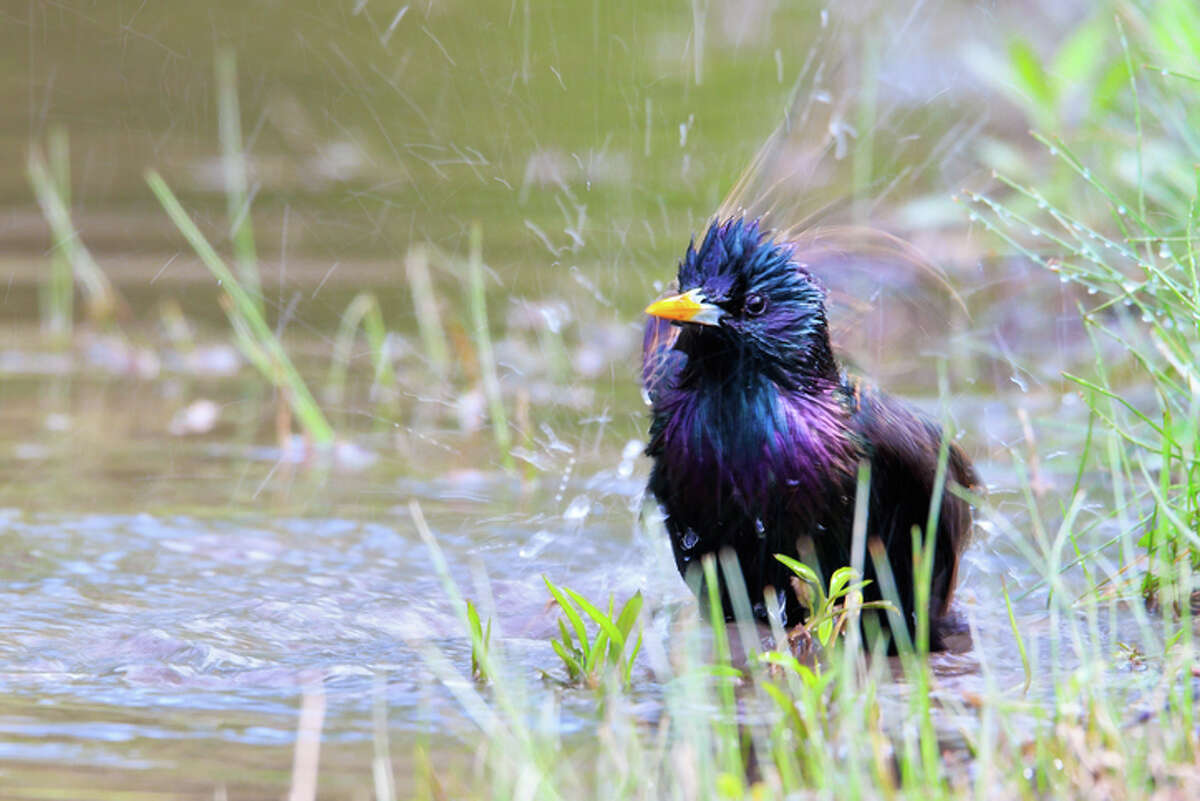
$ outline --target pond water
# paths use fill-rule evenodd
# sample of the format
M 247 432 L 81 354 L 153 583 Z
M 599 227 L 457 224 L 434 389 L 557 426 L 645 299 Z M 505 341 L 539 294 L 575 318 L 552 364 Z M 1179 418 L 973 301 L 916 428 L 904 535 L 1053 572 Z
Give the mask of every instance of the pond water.
M 418 500 L 465 594 L 482 600 L 532 691 L 561 697 L 564 733 L 586 737 L 595 725 L 594 697 L 537 678 L 555 668 L 544 574 L 595 599 L 645 593 L 649 636 L 661 636 L 695 609 L 664 542 L 641 526 L 646 411 L 637 386 L 641 309 L 671 277 L 689 235 L 701 226 L 775 124 L 806 58 L 849 41 L 880 42 L 881 110 L 874 137 L 884 165 L 891 137 L 919 142 L 917 178 L 884 193 L 867 216 L 911 237 L 946 267 L 967 311 L 910 319 L 877 295 L 866 344 L 848 354 L 873 378 L 938 414 L 937 365 L 947 365 L 949 410 L 1010 529 L 981 525 L 960 575 L 960 602 L 976 633 L 975 651 L 936 658 L 941 691 L 966 697 L 987 681 L 1014 687 L 1025 679 L 1011 640 L 1001 587 L 1023 593 L 1016 613 L 1035 650 L 1051 640 L 1019 464 L 1048 512 L 1073 481 L 1086 416 L 1059 371 L 1091 356 L 1069 290 L 1025 265 L 997 259 L 950 199 L 983 137 L 1015 137 L 1016 119 L 975 85 L 968 56 L 994 46 L 980 20 L 1005 19 L 991 4 L 920 4 L 910 17 L 857 17 L 816 5 L 616 3 L 396 4 L 344 2 L 173 4 L 30 4 L 0 13 L 0 405 L 0 787 L 43 797 L 136 789 L 179 795 L 282 796 L 289 784 L 304 688 L 323 687 L 322 795 L 371 797 L 373 754 L 386 733 L 400 787 L 411 781 L 422 752 L 469 765 L 475 726 L 428 665 L 431 646 L 465 672 L 471 650 L 411 517 L 409 501 Z M 277 437 L 279 401 L 234 347 L 214 284 L 143 185 L 144 169 L 161 169 L 209 234 L 226 249 L 214 53 L 233 51 L 268 313 L 310 384 L 324 386 L 337 319 L 358 292 L 374 293 L 392 336 L 399 394 L 385 403 L 373 398 L 370 356 L 359 343 L 344 396 L 321 395 L 339 440 L 333 464 L 314 466 L 301 439 Z M 70 135 L 73 210 L 81 238 L 113 280 L 129 312 L 113 322 L 81 323 L 65 346 L 44 333 L 39 297 L 51 241 L 25 177 L 26 155 L 58 125 Z M 490 437 L 460 267 L 472 221 L 483 225 L 490 311 L 502 388 L 517 435 L 516 468 L 507 471 Z M 415 244 L 433 246 L 434 280 L 455 365 L 449 381 L 434 380 L 421 347 L 403 257 Z M 661 689 L 644 659 L 636 668 L 633 695 L 648 721 L 658 716 Z M 1137 613 L 1101 618 L 1106 648 L 1141 636 Z M 1066 5 L 1045 20 L 1048 32 L 1071 17 Z M 921 46 L 951 36 L 958 49 Z M 1084 548 L 1113 536 L 1099 527 Z

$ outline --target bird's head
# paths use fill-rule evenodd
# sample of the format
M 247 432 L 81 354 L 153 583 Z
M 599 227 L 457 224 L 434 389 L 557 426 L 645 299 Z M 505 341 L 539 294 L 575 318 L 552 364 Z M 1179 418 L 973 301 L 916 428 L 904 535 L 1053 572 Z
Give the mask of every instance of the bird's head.
M 758 371 L 781 385 L 802 389 L 816 381 L 836 376 L 837 368 L 830 345 L 822 287 L 797 261 L 792 243 L 777 240 L 754 220 L 736 218 L 713 221 L 698 247 L 692 240 L 678 269 L 679 294 L 655 301 L 645 313 L 669 320 L 683 327 L 675 347 L 689 356 L 689 369 L 728 375 L 747 369 Z

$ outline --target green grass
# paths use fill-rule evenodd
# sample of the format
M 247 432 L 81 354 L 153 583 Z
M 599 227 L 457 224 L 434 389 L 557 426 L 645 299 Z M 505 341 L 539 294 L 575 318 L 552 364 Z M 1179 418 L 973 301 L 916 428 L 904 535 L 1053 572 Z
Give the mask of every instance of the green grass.
M 238 276 L 250 300 L 256 303 L 260 315 L 265 313 L 252 224 L 249 171 L 242 138 L 237 82 L 236 56 L 231 48 L 222 48 L 217 52 L 214 64 L 216 78 L 219 138 L 221 149 L 229 237 Z
M 333 445 L 334 432 L 278 337 L 263 317 L 258 300 L 241 284 L 193 221 L 164 180 L 152 169 L 146 176 L 147 182 L 169 217 L 225 292 L 229 301 L 224 307 L 240 350 L 281 393 L 303 429 L 316 447 L 323 448 Z
M 391 410 L 396 401 L 397 387 L 387 332 L 378 300 L 373 294 L 364 292 L 356 295 L 343 312 L 335 338 L 323 395 L 328 403 L 338 407 L 345 401 L 347 374 L 357 333 L 360 327 L 365 336 L 370 350 L 373 375 L 370 395 L 376 406 L 383 411 Z
M 505 470 L 511 472 L 516 467 L 511 453 L 512 441 L 498 377 L 487 313 L 482 248 L 482 227 L 477 223 L 471 225 L 467 266 L 468 307 L 479 363 L 484 393 L 487 399 L 493 436 Z
M 619 612 L 614 611 L 613 598 L 609 599 L 607 610 L 603 610 L 576 591 L 564 586 L 557 586 L 543 575 L 544 583 L 571 628 L 560 618 L 558 622 L 560 637 L 550 642 L 566 669 L 568 682 L 594 688 L 601 686 L 607 673 L 611 672 L 617 675 L 622 686 L 629 686 L 633 665 L 641 646 L 641 634 L 631 643 L 631 635 L 642 607 L 642 596 L 638 592 L 624 604 Z M 591 621 L 596 630 L 594 636 L 589 630 L 586 620 Z
M 53 241 L 49 277 L 43 286 L 42 301 L 43 321 L 49 333 L 59 339 L 69 336 L 73 328 L 74 294 L 77 281 L 87 299 L 89 318 L 102 324 L 110 323 L 122 308 L 123 302 L 110 281 L 82 241 L 72 219 L 70 208 L 70 186 L 68 145 L 65 130 L 57 129 L 50 135 L 50 160 L 49 165 L 39 149 L 33 148 L 27 161 L 27 175 L 43 214 L 50 228 Z
M 449 377 L 450 367 L 449 349 L 429 268 L 429 250 L 423 246 L 417 245 L 410 248 L 405 257 L 406 275 L 411 293 L 420 336 L 429 368 L 439 383 L 445 383 Z
M 477 747 L 479 773 L 473 778 L 432 771 L 413 792 L 429 792 L 435 786 L 462 797 L 591 798 L 621 799 L 866 798 L 1145 798 L 1154 791 L 1181 798 L 1199 781 L 1197 735 L 1188 685 L 1196 656 L 1188 636 L 1169 642 L 1148 637 L 1136 656 L 1158 674 L 1151 700 L 1122 677 L 1130 649 L 1102 650 L 1094 623 L 1123 605 L 1120 600 L 1091 598 L 1082 607 L 1064 593 L 1050 596 L 1057 625 L 1038 636 L 1042 649 L 1058 654 L 1032 665 L 1024 683 L 1005 686 L 986 655 L 996 648 L 977 652 L 982 691 L 967 698 L 943 691 L 927 657 L 907 647 L 898 658 L 848 635 L 859 627 L 840 617 L 855 615 L 852 578 L 842 574 L 821 591 L 832 626 L 815 625 L 829 637 L 814 659 L 799 660 L 786 645 L 763 651 L 757 637 L 737 637 L 746 654 L 738 654 L 729 635 L 756 627 L 744 616 L 732 624 L 704 622 L 691 608 L 665 626 L 645 624 L 642 655 L 627 681 L 613 679 L 566 692 L 605 690 L 595 732 L 582 737 L 546 736 L 566 725 L 558 705 L 539 706 L 539 677 L 507 666 L 509 642 L 494 639 L 487 651 L 494 670 L 487 692 L 468 689 L 467 670 L 439 651 L 427 651 L 427 664 L 442 684 L 465 696 L 459 699 L 481 723 Z M 724 570 L 738 609 L 746 599 L 728 566 L 709 558 L 704 566 L 711 620 L 721 621 L 717 571 Z M 643 698 L 648 693 L 660 699 L 661 712 L 648 719 L 620 688 Z M 559 604 L 580 609 L 570 593 L 558 591 Z M 802 567 L 797 573 L 810 583 L 816 578 Z M 464 619 L 464 635 L 479 639 Z M 437 544 L 422 521 L 427 543 Z M 611 622 L 613 612 L 594 611 Z
M 970 194 L 972 217 L 1016 251 L 1056 275 L 1065 285 L 1078 287 L 1079 310 L 1095 352 L 1092 363 L 1064 373 L 1086 402 L 1090 414 L 1089 439 L 1078 468 L 1107 470 L 1116 504 L 1109 517 L 1135 540 L 1147 559 L 1140 588 L 1145 597 L 1181 609 L 1195 588 L 1178 583 L 1180 561 L 1193 573 L 1200 567 L 1200 462 L 1197 458 L 1200 417 L 1200 274 L 1197 267 L 1197 227 L 1200 222 L 1199 140 L 1194 136 L 1200 85 L 1176 77 L 1197 70 L 1200 56 L 1178 42 L 1200 42 L 1200 11 L 1192 3 L 1166 2 L 1144 8 L 1122 3 L 1116 21 L 1085 21 L 1068 43 L 1071 70 L 1032 63 L 1029 51 L 1013 61 L 1013 70 L 1045 120 L 1054 120 L 1065 91 L 1052 76 L 1094 76 L 1094 113 L 1072 139 L 1034 132 L 1055 165 L 1048 183 L 997 173 L 997 190 Z M 1092 426 L 1099 430 L 1098 448 L 1090 447 Z M 1117 70 L 1121 86 L 1112 87 L 1112 70 Z M 1095 62 L 1108 59 L 1113 65 L 1102 70 Z M 1087 571 L 1089 558 L 1074 561 Z M 1180 179 L 1189 176 L 1186 194 Z M 1077 479 L 1072 495 L 1082 492 Z

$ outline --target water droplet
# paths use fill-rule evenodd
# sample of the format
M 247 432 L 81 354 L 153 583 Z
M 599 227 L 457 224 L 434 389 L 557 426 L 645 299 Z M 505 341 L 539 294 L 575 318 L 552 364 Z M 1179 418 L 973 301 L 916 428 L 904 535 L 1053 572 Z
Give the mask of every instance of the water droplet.
M 1161 73 L 1162 77 L 1168 77 L 1169 75 L 1169 71 L 1165 68 L 1161 70 Z
M 979 217 L 977 213 L 973 212 L 972 211 L 969 215 L 969 220 L 973 222 L 978 221 Z
M 1091 178 L 1090 168 L 1084 168 L 1082 172 L 1082 176 L 1083 176 L 1085 180 L 1090 180 Z
M 1087 294 L 1092 295 L 1098 294 L 1097 293 L 1097 288 L 1093 286 L 1089 286 L 1087 289 Z
M 683 535 L 680 540 L 681 547 L 685 550 L 693 550 L 699 542 L 700 538 L 690 527 Z
M 1148 311 L 1143 313 L 1141 318 L 1143 323 L 1148 323 L 1152 321 L 1154 316 Z
M 1117 212 L 1120 216 L 1124 216 L 1127 212 L 1126 207 L 1122 205 L 1118 207 Z
M 628 478 L 632 475 L 636 460 L 641 453 L 645 444 L 639 440 L 633 439 L 628 441 L 623 448 L 620 461 L 617 469 L 617 473 L 620 478 Z
M 1041 236 L 1041 231 L 1035 227 L 1031 227 L 1029 230 L 1031 236 L 1037 237 Z
M 1060 277 L 1060 283 L 1065 284 L 1069 283 L 1071 279 L 1069 275 L 1063 274 Z
M 760 518 L 755 518 L 755 527 L 757 535 L 761 538 L 765 536 L 765 526 Z
M 574 498 L 563 513 L 563 518 L 567 520 L 584 520 L 591 510 L 592 502 L 589 496 L 585 495 L 579 495 Z
M 1053 146 L 1049 146 L 1049 152 L 1051 156 L 1057 156 L 1058 152 L 1057 148 Z
M 1165 245 L 1159 248 L 1158 254 L 1159 258 L 1166 259 L 1171 257 L 1171 251 Z

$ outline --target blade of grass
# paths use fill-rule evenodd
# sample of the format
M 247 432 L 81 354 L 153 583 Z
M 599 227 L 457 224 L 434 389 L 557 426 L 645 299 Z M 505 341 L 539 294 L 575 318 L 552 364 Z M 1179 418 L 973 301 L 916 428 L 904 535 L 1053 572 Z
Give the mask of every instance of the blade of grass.
M 372 293 L 362 292 L 355 296 L 342 315 L 335 337 L 329 372 L 326 380 L 325 395 L 330 403 L 341 404 L 345 393 L 346 376 L 356 333 L 361 325 L 371 352 L 374 371 L 372 395 L 377 396 L 380 403 L 385 404 L 394 399 L 396 380 L 392 366 L 387 334 L 378 300 Z
M 511 438 L 497 374 L 487 315 L 482 252 L 482 228 L 479 223 L 473 223 L 470 232 L 470 246 L 468 262 L 469 303 L 482 376 L 484 391 L 488 401 L 494 438 L 505 470 L 510 472 L 516 467 L 511 452 Z
M 250 195 L 248 189 L 248 172 L 241 131 L 237 86 L 236 58 L 232 48 L 222 48 L 217 53 L 215 61 L 217 92 L 219 138 L 221 147 L 229 233 L 239 277 L 261 316 L 265 314 L 250 213 Z
M 80 282 L 88 298 L 89 312 L 92 317 L 99 320 L 108 320 L 120 308 L 121 302 L 111 282 L 83 244 L 71 219 L 70 212 L 56 186 L 56 182 L 41 155 L 36 150 L 30 153 L 27 165 L 28 176 L 44 216 L 51 229 L 56 251 L 63 253 L 70 264 L 74 278 Z
M 428 362 L 439 382 L 445 382 L 449 373 L 449 349 L 440 317 L 437 300 L 428 266 L 428 250 L 420 245 L 411 247 L 405 257 L 406 273 L 412 297 L 420 335 Z
M 245 324 L 256 345 L 270 357 L 270 370 L 263 370 L 268 380 L 284 391 L 289 402 L 304 429 L 318 447 L 326 447 L 332 444 L 334 438 L 333 431 L 278 338 L 259 311 L 259 305 L 234 276 L 191 219 L 167 184 L 155 170 L 146 173 L 146 181 L 172 221 L 233 302 L 226 312 L 231 320 L 238 320 Z M 260 363 L 260 369 L 267 366 Z

